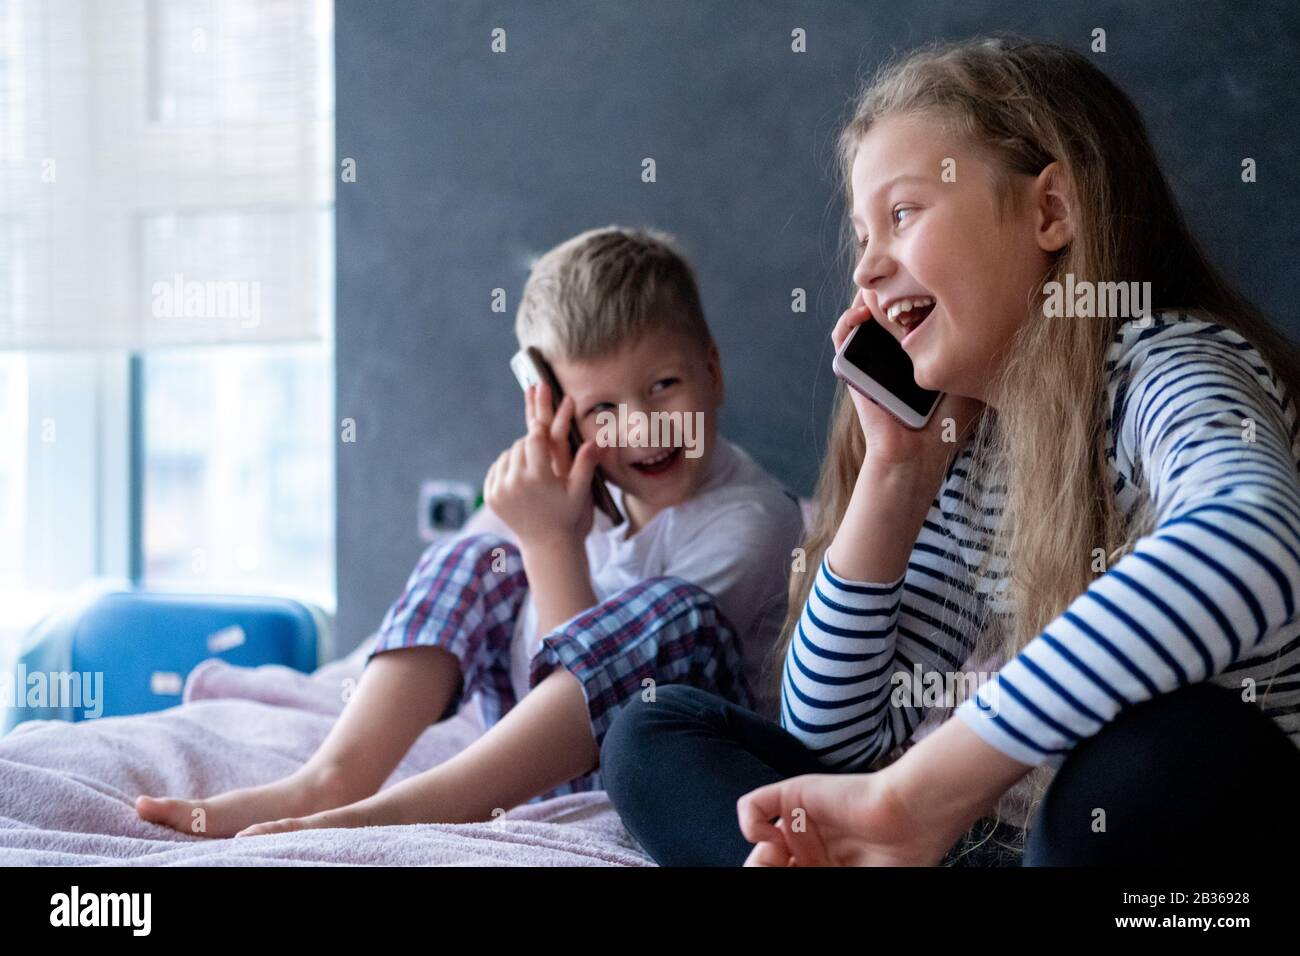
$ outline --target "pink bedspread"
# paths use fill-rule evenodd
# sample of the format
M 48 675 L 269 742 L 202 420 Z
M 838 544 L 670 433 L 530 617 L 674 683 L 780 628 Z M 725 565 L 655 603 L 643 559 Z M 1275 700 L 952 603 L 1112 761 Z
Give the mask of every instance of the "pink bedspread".
M 214 839 L 188 835 L 139 820 L 132 804 L 137 795 L 203 796 L 281 778 L 303 763 L 323 739 L 343 705 L 345 689 L 359 676 L 365 654 L 360 650 L 307 676 L 279 665 L 244 669 L 212 659 L 198 666 L 187 678 L 182 704 L 159 713 L 79 722 L 32 721 L 0 739 L 0 865 L 525 865 L 529 866 L 654 865 L 627 833 L 603 792 L 578 794 L 516 808 L 491 823 L 314 830 L 235 839 Z M 438 763 L 482 733 L 473 706 L 467 706 L 455 717 L 426 730 L 384 786 Z

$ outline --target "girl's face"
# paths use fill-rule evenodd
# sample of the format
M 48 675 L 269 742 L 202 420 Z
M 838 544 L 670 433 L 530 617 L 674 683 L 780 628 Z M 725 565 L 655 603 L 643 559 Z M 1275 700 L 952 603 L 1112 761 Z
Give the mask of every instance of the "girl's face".
M 1007 222 L 998 223 L 993 176 L 983 160 L 946 135 L 936 121 L 919 117 L 892 116 L 878 121 L 861 140 L 852 170 L 852 219 L 860 256 L 852 276 L 873 316 L 898 338 L 914 364 L 916 382 L 921 386 L 985 400 L 991 373 L 997 369 L 1032 300 L 1038 297 L 1053 251 L 1068 242 L 1070 231 L 1063 196 L 1056 190 L 1055 163 L 1038 176 L 1015 176 L 1015 188 L 1021 191 L 1019 209 Z M 930 296 L 935 304 L 918 326 L 888 320 L 886 310 L 894 300 Z

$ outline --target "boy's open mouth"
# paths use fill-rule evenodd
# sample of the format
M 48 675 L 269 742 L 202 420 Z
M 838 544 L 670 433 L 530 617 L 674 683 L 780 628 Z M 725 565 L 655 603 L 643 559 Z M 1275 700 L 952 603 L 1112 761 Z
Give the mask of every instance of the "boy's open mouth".
M 650 475 L 662 474 L 675 466 L 682 457 L 683 450 L 680 446 L 670 449 L 665 449 L 639 462 L 630 463 L 632 468 L 643 474 Z

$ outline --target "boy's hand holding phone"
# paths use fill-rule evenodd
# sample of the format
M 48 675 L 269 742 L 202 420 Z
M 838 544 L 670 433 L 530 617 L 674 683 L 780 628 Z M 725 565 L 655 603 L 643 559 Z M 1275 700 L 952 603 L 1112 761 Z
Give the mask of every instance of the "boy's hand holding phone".
M 546 385 L 549 403 L 546 407 L 555 412 L 566 397 L 553 370 L 539 349 L 533 345 L 517 352 L 510 361 L 511 370 L 526 393 L 534 384 Z M 610 518 L 613 525 L 621 525 L 625 519 L 613 498 L 606 483 L 602 470 L 598 467 L 594 474 L 591 489 L 594 505 Z M 571 421 L 569 426 L 567 451 L 570 456 L 581 446 L 583 440 L 576 425 Z
M 524 394 L 528 433 L 504 451 L 488 470 L 484 484 L 484 501 L 517 535 L 522 550 L 553 543 L 565 544 L 582 543 L 593 524 L 592 478 L 603 451 L 594 441 L 586 441 L 574 456 L 569 452 L 568 433 L 574 410 L 573 400 L 567 396 L 553 412 L 549 387 L 544 382 L 533 386 Z

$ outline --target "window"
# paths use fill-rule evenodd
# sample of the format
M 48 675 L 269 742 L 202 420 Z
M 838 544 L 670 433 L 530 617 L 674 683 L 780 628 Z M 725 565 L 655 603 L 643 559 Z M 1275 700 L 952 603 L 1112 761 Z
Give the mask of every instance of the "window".
M 153 587 L 286 594 L 333 608 L 333 108 L 332 3 L 318 0 L 0 0 L 0 640 L 79 586 L 119 582 L 136 570 L 138 582 Z
M 334 609 L 333 372 L 332 338 L 333 254 L 332 210 L 258 209 L 147 216 L 141 219 L 141 262 L 145 276 L 200 275 L 209 264 L 220 260 L 224 277 L 254 276 L 268 262 L 284 273 L 294 268 L 293 244 L 306 232 L 298 221 L 303 214 L 321 217 L 316 229 L 319 268 L 314 309 L 324 320 L 324 342 L 259 344 L 195 348 L 154 348 L 145 353 L 142 368 L 143 485 L 140 571 L 146 586 L 299 596 L 330 610 Z M 202 316 L 202 321 L 226 322 L 235 330 L 282 306 L 274 298 L 255 296 L 227 316 Z
M 144 430 L 143 537 L 144 579 L 147 584 L 301 596 L 330 608 L 333 591 L 333 493 L 332 362 L 327 349 L 317 346 L 244 346 L 156 351 L 144 361 Z
M 26 363 L 22 355 L 0 353 L 0 447 L 6 451 L 0 457 L 0 581 L 17 581 L 22 577 L 25 548 L 27 490 L 26 486 L 27 398 Z
M 129 487 L 127 467 L 126 358 L 122 353 L 60 350 L 0 353 L 0 530 L 0 646 L 80 587 L 99 579 L 125 578 L 127 566 Z

